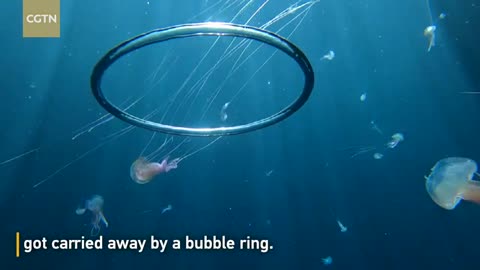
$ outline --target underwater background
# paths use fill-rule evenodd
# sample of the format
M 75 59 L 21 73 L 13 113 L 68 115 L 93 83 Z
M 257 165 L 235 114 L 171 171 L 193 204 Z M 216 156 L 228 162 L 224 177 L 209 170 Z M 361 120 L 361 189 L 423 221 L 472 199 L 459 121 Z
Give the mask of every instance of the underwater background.
M 325 0 L 305 6 L 298 12 L 308 11 L 287 26 L 293 15 L 270 30 L 289 27 L 284 34 L 308 56 L 315 73 L 315 87 L 307 103 L 295 114 L 279 124 L 247 134 L 225 137 L 180 163 L 178 168 L 145 185 L 138 185 L 130 179 L 129 168 L 150 140 L 152 132 L 138 129 L 103 144 L 108 136 L 129 126 L 116 118 L 72 140 L 79 129 L 106 114 L 90 93 L 90 76 L 94 65 L 107 51 L 124 40 L 153 29 L 191 22 L 218 21 L 243 23 L 265 2 L 265 6 L 249 24 L 258 27 L 286 9 L 307 3 L 287 0 L 253 1 L 224 0 L 78 1 L 62 0 L 61 5 L 61 38 L 22 38 L 22 1 L 2 2 L 1 33 L 0 130 L 0 269 L 406 269 L 478 269 L 480 206 L 464 201 L 454 210 L 446 210 L 435 204 L 425 190 L 425 178 L 438 160 L 454 156 L 467 157 L 480 163 L 480 95 L 459 93 L 480 91 L 478 36 L 480 1 L 430 1 L 433 19 L 444 13 L 447 17 L 436 21 L 436 45 L 427 53 L 428 41 L 422 32 L 430 23 L 426 1 L 339 1 Z M 21 232 L 23 238 L 73 239 L 90 238 L 90 217 L 75 215 L 75 209 L 95 193 L 105 199 L 104 213 L 110 224 L 99 233 L 106 239 L 147 239 L 152 235 L 164 239 L 182 239 L 187 235 L 199 239 L 205 236 L 224 235 L 232 239 L 246 238 L 267 239 L 274 248 L 266 253 L 255 250 L 170 250 L 165 252 L 122 250 L 37 251 L 15 258 L 15 232 Z M 136 59 L 121 61 L 106 82 L 105 91 L 118 105 L 144 87 L 141 83 L 168 54 L 167 75 L 162 79 L 167 92 L 182 84 L 195 67 L 195 63 L 209 47 L 213 39 L 190 38 L 171 44 L 158 44 L 158 51 L 146 49 Z M 300 93 L 303 76 L 290 58 L 280 56 L 269 61 L 247 86 L 250 90 L 229 113 L 232 121 L 251 121 L 275 112 Z M 242 85 L 275 49 L 269 48 L 261 61 L 254 56 L 222 92 L 226 96 L 233 96 L 233 86 Z M 169 103 L 155 93 L 135 108 L 142 114 Z M 382 149 L 383 145 L 398 131 L 406 138 L 393 149 Z M 359 148 L 371 146 L 381 148 L 383 158 L 371 157 L 376 150 L 352 157 Z M 222 104 L 227 101 L 221 99 L 207 115 L 214 123 Z M 193 115 L 203 108 L 201 98 L 195 105 Z M 331 50 L 336 54 L 332 60 L 321 58 Z M 32 150 L 29 154 L 8 162 L 3 161 Z M 216 62 L 206 62 L 199 76 Z M 216 76 L 225 77 L 228 71 L 220 68 Z M 349 229 L 345 232 L 340 231 L 337 220 Z M 175 62 L 176 55 L 182 55 L 183 65 Z M 322 259 L 330 256 L 333 263 L 325 265 Z M 170 211 L 161 213 L 167 205 L 173 205 Z

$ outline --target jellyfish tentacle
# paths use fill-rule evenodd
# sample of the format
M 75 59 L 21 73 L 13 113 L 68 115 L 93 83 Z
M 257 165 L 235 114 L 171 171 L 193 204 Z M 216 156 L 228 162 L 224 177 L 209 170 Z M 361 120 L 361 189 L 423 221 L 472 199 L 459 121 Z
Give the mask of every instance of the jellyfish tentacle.
M 169 172 L 170 170 L 175 169 L 178 167 L 178 163 L 180 160 L 180 158 L 177 158 L 172 160 L 166 164 L 165 168 L 165 172 Z M 164 161 L 166 161 L 165 159 Z
M 463 199 L 474 202 L 478 204 L 480 204 L 480 183 L 479 181 L 469 180 L 466 184 L 463 193 L 462 191 L 462 195 Z
M 109 228 L 108 227 L 109 223 L 108 222 L 103 213 L 104 212 L 100 212 L 99 214 L 100 220 L 104 223 L 105 227 Z
M 98 225 L 94 225 L 91 230 L 90 233 L 91 236 L 94 237 L 98 236 L 100 233 L 100 227 Z

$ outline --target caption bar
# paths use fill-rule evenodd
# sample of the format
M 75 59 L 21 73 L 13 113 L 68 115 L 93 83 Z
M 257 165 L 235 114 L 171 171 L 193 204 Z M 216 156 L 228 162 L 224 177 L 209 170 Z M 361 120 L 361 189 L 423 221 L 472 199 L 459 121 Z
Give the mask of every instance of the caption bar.
M 263 239 L 254 239 L 249 236 L 236 241 L 225 236 L 205 236 L 201 239 L 194 239 L 187 235 L 182 239 L 173 239 L 171 240 L 156 238 L 152 235 L 147 239 L 104 239 L 102 235 L 96 240 L 87 239 L 83 236 L 79 239 L 48 239 L 45 237 L 38 239 L 20 239 L 20 233 L 16 232 L 16 257 L 20 257 L 20 253 L 28 254 L 40 250 L 121 250 L 133 250 L 141 253 L 147 250 L 155 250 L 161 253 L 171 250 L 257 250 L 262 253 L 266 253 L 273 249 L 273 246 L 269 244 L 269 240 Z

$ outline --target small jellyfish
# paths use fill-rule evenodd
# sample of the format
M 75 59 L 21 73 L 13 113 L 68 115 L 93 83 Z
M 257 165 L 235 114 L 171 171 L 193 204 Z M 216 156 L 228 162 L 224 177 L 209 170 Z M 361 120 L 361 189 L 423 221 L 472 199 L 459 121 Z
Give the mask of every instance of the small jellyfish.
M 428 53 L 434 45 L 435 47 L 435 34 L 436 26 L 434 25 L 430 25 L 424 29 L 424 36 L 428 38 L 429 42 L 428 51 L 427 49 Z
M 373 158 L 377 160 L 382 159 L 384 155 L 381 153 L 377 153 L 379 152 L 375 153 L 374 152 Z
M 364 102 L 365 101 L 367 97 L 367 93 L 363 93 L 362 95 L 361 93 L 360 100 L 360 101 Z
M 268 177 L 271 176 L 274 171 L 273 169 L 269 171 L 264 174 Z
M 372 120 L 371 122 L 370 120 L 371 128 L 381 135 L 383 135 L 383 131 L 378 127 L 376 123 Z
M 335 53 L 331 50 L 320 59 L 322 60 L 329 60 L 329 61 L 333 59 L 335 57 Z
M 77 208 L 75 212 L 76 212 L 77 215 L 82 215 L 86 212 L 86 208 L 79 208 L 81 207 Z
M 321 259 L 324 265 L 331 265 L 333 261 L 332 257 L 331 256 L 327 256 L 329 257 L 323 258 Z
M 401 133 L 394 133 L 396 134 L 392 135 L 391 140 L 385 145 L 389 148 L 395 148 L 398 144 L 400 142 L 404 140 L 404 135 Z
M 225 103 L 222 107 L 220 114 L 221 121 L 225 122 L 227 120 L 228 116 L 226 112 L 227 109 L 229 105 L 229 102 Z
M 168 157 L 164 159 L 161 163 L 155 162 L 148 162 L 146 158 L 140 156 L 131 166 L 130 171 L 130 175 L 132 179 L 139 184 L 145 184 L 151 181 L 152 178 L 161 173 L 168 172 L 173 169 L 177 168 L 178 163 L 180 160 L 179 158 L 173 159 L 175 160 L 168 161 Z
M 443 13 L 440 13 L 438 18 L 441 20 L 446 18 L 446 14 L 442 12 Z
M 337 223 L 339 227 L 341 232 L 344 233 L 342 232 L 347 232 L 348 228 L 342 224 L 340 220 L 337 220 Z
M 103 208 L 104 200 L 102 196 L 98 195 L 93 195 L 90 199 L 86 200 L 84 206 L 82 207 L 77 208 L 76 211 L 75 211 L 77 215 L 83 215 L 86 211 L 87 210 L 91 211 L 92 215 L 93 215 L 92 222 L 91 236 L 97 236 L 100 232 L 101 227 L 100 226 L 100 222 L 104 222 L 103 223 L 107 229 L 108 227 L 108 222 L 105 217 L 103 213 Z
M 171 211 L 173 209 L 171 204 L 170 204 L 162 210 L 161 214 L 163 214 L 168 211 Z
M 449 157 L 439 161 L 434 165 L 429 176 L 425 177 L 426 181 L 426 190 L 435 203 L 445 209 L 450 210 L 454 209 L 461 201 L 462 199 L 480 204 L 480 181 L 473 180 L 474 174 L 478 175 L 477 170 L 477 164 L 471 159 L 459 157 Z

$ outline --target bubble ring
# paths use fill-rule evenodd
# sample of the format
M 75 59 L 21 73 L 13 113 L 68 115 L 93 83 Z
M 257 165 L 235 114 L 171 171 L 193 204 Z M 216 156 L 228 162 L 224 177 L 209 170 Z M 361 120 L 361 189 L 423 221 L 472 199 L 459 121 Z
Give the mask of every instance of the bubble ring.
M 98 103 L 111 114 L 120 119 L 132 125 L 157 132 L 185 136 L 221 136 L 241 134 L 264 128 L 280 122 L 290 116 L 303 106 L 308 99 L 312 92 L 314 84 L 314 73 L 311 65 L 308 59 L 301 50 L 288 40 L 274 33 L 261 29 L 249 26 L 225 23 L 208 23 L 183 24 L 155 30 L 139 35 L 122 43 L 110 50 L 107 54 L 103 56 L 95 66 L 92 73 L 90 81 L 92 92 Z M 280 111 L 268 117 L 252 122 L 245 124 L 227 127 L 205 128 L 196 128 L 167 125 L 143 119 L 130 114 L 112 104 L 105 96 L 101 88 L 101 83 L 103 74 L 112 64 L 123 56 L 133 51 L 149 45 L 177 38 L 193 37 L 196 36 L 230 36 L 246 38 L 259 41 L 270 45 L 282 51 L 294 59 L 301 68 L 305 76 L 305 81 L 302 93 L 289 105 Z

